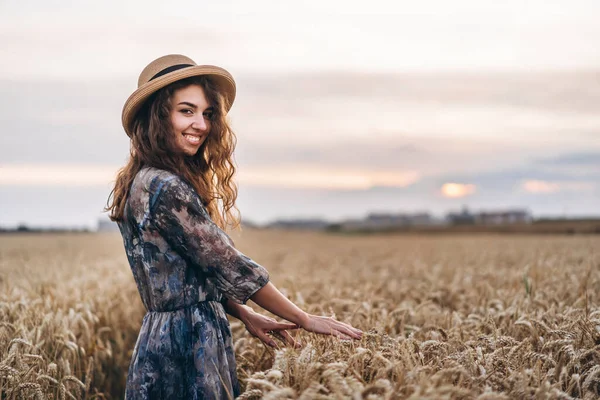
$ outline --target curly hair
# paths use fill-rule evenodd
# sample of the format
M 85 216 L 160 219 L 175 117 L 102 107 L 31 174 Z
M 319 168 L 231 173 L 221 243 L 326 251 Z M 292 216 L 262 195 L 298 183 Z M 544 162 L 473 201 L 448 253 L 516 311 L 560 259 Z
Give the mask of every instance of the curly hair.
M 126 165 L 119 170 L 114 187 L 109 196 L 105 210 L 110 212 L 109 216 L 112 221 L 122 221 L 126 202 L 131 185 L 137 173 L 144 167 L 148 166 L 166 170 L 178 175 L 192 186 L 197 192 L 213 221 L 222 229 L 229 227 L 236 228 L 240 227 L 240 215 L 235 203 L 237 196 L 237 186 L 233 180 L 235 169 L 233 154 L 236 143 L 236 137 L 229 124 L 226 112 L 229 106 L 213 81 L 203 75 L 176 81 L 153 94 L 143 105 L 136 115 L 132 131 L 130 151 L 130 157 Z M 171 100 L 175 91 L 195 84 L 202 88 L 208 103 L 214 108 L 209 135 L 194 156 L 189 156 L 177 151 L 176 140 L 170 120 Z

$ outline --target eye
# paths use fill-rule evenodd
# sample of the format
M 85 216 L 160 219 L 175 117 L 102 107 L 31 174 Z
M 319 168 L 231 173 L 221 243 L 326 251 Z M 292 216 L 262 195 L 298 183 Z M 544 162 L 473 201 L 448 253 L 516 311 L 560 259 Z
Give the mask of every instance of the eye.
M 206 110 L 203 114 L 203 116 L 207 119 L 212 121 L 214 117 L 214 113 L 213 110 Z
M 189 115 L 193 114 L 193 111 L 190 109 L 183 109 L 179 111 L 184 114 Z

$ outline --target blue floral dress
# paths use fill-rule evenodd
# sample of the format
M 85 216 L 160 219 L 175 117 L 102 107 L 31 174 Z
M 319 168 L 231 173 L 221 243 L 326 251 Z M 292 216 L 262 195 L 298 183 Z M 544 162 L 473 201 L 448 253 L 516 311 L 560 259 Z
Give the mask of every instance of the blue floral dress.
M 210 218 L 195 190 L 178 176 L 163 170 L 146 167 L 137 174 L 131 187 L 124 213 L 124 219 L 119 225 L 129 263 L 143 303 L 147 309 L 134 350 L 128 373 L 125 399 L 221 399 L 234 398 L 240 394 L 230 328 L 222 302 L 228 299 L 243 304 L 270 279 L 267 271 L 235 248 L 231 240 Z

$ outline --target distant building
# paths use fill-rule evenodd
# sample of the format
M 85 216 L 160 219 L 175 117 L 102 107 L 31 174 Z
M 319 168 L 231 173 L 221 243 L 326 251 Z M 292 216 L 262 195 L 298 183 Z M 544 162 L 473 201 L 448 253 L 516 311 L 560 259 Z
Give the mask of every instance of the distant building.
M 480 212 L 477 216 L 477 223 L 481 224 L 490 225 L 506 224 L 525 223 L 529 223 L 532 221 L 532 217 L 527 210 L 509 210 L 508 211 L 488 212 Z
M 471 213 L 465 206 L 460 213 L 448 213 L 446 218 L 449 223 L 453 225 L 475 224 L 482 225 L 499 225 L 523 223 L 530 223 L 533 219 L 530 213 L 526 210 L 519 209 L 495 211 L 483 211 L 476 213 Z
M 457 213 L 447 213 L 446 219 L 450 225 L 470 225 L 476 223 L 476 216 L 469 211 L 467 207 L 463 207 L 462 211 Z
M 266 225 L 266 228 L 285 229 L 296 229 L 317 230 L 321 230 L 326 228 L 329 224 L 329 222 L 319 219 L 290 219 L 288 220 L 277 220 L 273 222 Z
M 371 213 L 364 219 L 347 220 L 338 224 L 341 229 L 371 229 L 375 230 L 380 229 L 404 227 L 433 225 L 437 222 L 427 213 L 403 214 L 375 213 Z

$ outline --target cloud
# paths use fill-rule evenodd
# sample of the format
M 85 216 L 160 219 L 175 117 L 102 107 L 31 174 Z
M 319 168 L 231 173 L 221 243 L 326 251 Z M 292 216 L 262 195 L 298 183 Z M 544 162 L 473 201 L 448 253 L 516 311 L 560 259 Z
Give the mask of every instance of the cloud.
M 581 151 L 582 145 L 578 150 L 567 152 L 559 152 L 548 149 L 547 151 L 556 154 L 551 157 L 542 157 L 530 155 L 529 159 L 525 159 L 520 163 L 512 166 L 508 163 L 502 167 L 489 168 L 481 171 L 475 170 L 466 173 L 452 174 L 441 174 L 439 179 L 443 181 L 465 181 L 474 183 L 483 191 L 496 190 L 523 190 L 530 193 L 544 193 L 563 191 L 582 191 L 591 190 L 600 179 L 600 152 L 592 151 Z
M 600 165 L 600 152 L 597 151 L 593 152 L 584 152 L 564 154 L 554 157 L 540 160 L 540 163 L 545 164 L 572 165 Z
M 132 19 L 114 14 L 103 18 L 97 14 L 78 16 L 66 11 L 61 13 L 53 10 L 45 15 L 33 13 L 20 19 L 0 19 L 0 40 L 3 44 L 0 54 L 6 62 L 0 65 L 0 72 L 5 79 L 61 79 L 71 81 L 88 82 L 100 79 L 111 79 L 116 80 L 126 77 L 137 79 L 141 69 L 154 58 L 171 53 L 198 54 L 198 48 L 203 49 L 206 64 L 230 64 L 231 56 L 227 57 L 228 47 L 235 39 L 236 35 L 222 30 L 218 32 L 205 26 L 189 21 L 177 21 L 163 15 L 146 18 L 133 17 L 137 23 L 131 24 Z
M 495 140 L 507 143 L 511 141 L 522 146 L 583 143 L 594 139 L 600 131 L 600 119 L 596 111 L 600 105 L 600 85 L 593 70 L 557 73 L 400 73 L 362 74 L 343 72 L 339 73 L 275 74 L 271 76 L 252 76 L 240 79 L 240 97 L 233 114 L 246 130 L 257 136 L 287 137 L 298 136 L 311 141 L 325 141 L 344 135 L 349 138 L 366 137 L 374 133 L 388 136 L 401 135 L 412 137 L 464 138 L 476 142 Z M 255 118 L 268 110 L 270 119 Z
M 522 188 L 527 192 L 535 194 L 544 194 L 555 193 L 561 191 L 584 192 L 588 192 L 592 191 L 596 188 L 596 184 L 594 182 L 566 181 L 555 181 L 527 180 L 522 183 Z
M 287 165 L 312 165 L 321 168 L 334 168 L 394 171 L 417 171 L 426 176 L 489 170 L 518 164 L 531 157 L 543 157 L 559 148 L 588 145 L 589 139 L 574 135 L 564 142 L 543 141 L 523 130 L 517 139 L 508 133 L 496 138 L 472 137 L 445 131 L 442 125 L 439 131 L 427 127 L 432 114 L 444 112 L 443 105 L 428 105 L 419 111 L 419 103 L 404 103 L 410 99 L 391 101 L 383 90 L 385 78 L 370 97 L 363 90 L 378 80 L 375 76 L 363 79 L 362 74 L 355 74 L 354 86 L 349 76 L 339 82 L 339 87 L 356 87 L 354 95 L 327 98 L 329 88 L 325 74 L 321 77 L 310 75 L 318 85 L 301 90 L 302 85 L 288 87 L 284 80 L 267 76 L 240 79 L 240 94 L 232 112 L 233 126 L 238 138 L 236 158 L 242 170 L 248 167 L 275 168 Z M 5 163 L 21 163 L 40 164 L 57 163 L 121 165 L 129 154 L 128 140 L 120 124 L 121 107 L 133 86 L 131 82 L 116 81 L 78 82 L 77 81 L 0 81 L 0 121 L 3 132 L 0 136 L 0 159 Z M 471 125 L 472 121 L 456 117 L 454 124 Z M 417 80 L 412 84 L 417 88 L 427 87 L 426 80 Z M 35 108 L 29 106 L 32 98 L 41 106 Z M 419 91 L 407 88 L 406 97 Z M 395 95 L 403 90 L 400 86 L 391 90 Z M 398 83 L 390 79 L 389 88 Z M 278 96 L 276 88 L 283 92 Z
M 530 206 L 535 211 L 554 213 L 565 207 L 581 213 L 597 210 L 600 191 L 590 183 L 600 181 L 600 168 L 593 163 L 595 153 L 600 153 L 600 143 L 596 140 L 600 127 L 589 115 L 589 109 L 600 107 L 600 85 L 586 74 L 559 74 L 556 82 L 547 77 L 519 92 L 519 79 L 530 80 L 535 78 L 509 75 L 499 82 L 470 75 L 345 74 L 313 74 L 241 75 L 237 79 L 240 92 L 231 116 L 238 141 L 236 152 L 241 205 L 254 217 L 293 215 L 299 209 L 305 216 L 322 209 L 327 215 L 352 214 L 374 210 L 443 210 L 453 201 L 481 207 Z M 54 192 L 67 188 L 77 191 L 106 190 L 116 171 L 128 158 L 129 144 L 120 124 L 121 106 L 135 85 L 129 81 L 92 80 L 88 82 L 31 79 L 19 81 L 0 81 L 0 154 L 3 195 L 15 202 L 0 217 L 5 219 L 21 207 L 18 198 L 24 192 Z M 480 102 L 493 111 L 495 104 L 512 104 L 509 109 L 517 109 L 521 104 L 534 114 L 537 108 L 545 109 L 548 130 L 543 132 L 527 127 L 505 131 L 494 127 L 498 120 L 513 117 L 501 107 L 485 121 L 472 121 L 469 114 L 455 113 L 442 118 L 454 120 L 447 126 L 432 116 Z M 445 197 L 439 193 L 444 183 L 472 184 L 477 190 L 463 197 Z M 525 190 L 521 183 L 529 180 L 558 183 L 560 190 L 542 195 Z M 571 100 L 562 100 L 562 95 L 543 97 L 532 89 L 555 85 L 571 88 L 560 92 Z M 40 172 L 5 170 L 11 166 L 38 166 Z M 553 128 L 552 116 L 569 115 Z M 572 94 L 585 85 L 582 98 Z M 575 118 L 578 122 L 567 132 L 563 131 Z M 287 205 L 276 201 L 284 192 Z M 557 162 L 538 162 L 555 157 Z M 53 169 L 56 164 L 68 170 Z M 580 189 L 584 196 L 573 196 Z
M 384 0 L 370 3 L 367 11 L 361 2 L 333 1 L 281 6 L 277 1 L 252 2 L 252 6 L 239 2 L 188 3 L 185 7 L 170 7 L 164 2 L 110 2 L 113 6 L 68 2 L 17 2 L 9 7 L 0 2 L 0 40 L 4 45 L 0 52 L 1 59 L 10 61 L 0 67 L 2 74 L 21 75 L 86 76 L 81 66 L 86 65 L 97 75 L 122 74 L 125 69 L 137 73 L 137 67 L 155 53 L 185 52 L 206 58 L 206 64 L 216 60 L 251 70 L 345 69 L 366 70 L 432 69 L 559 68 L 598 65 L 595 38 L 599 31 L 593 16 L 598 7 L 593 1 L 572 2 L 567 6 L 558 6 L 537 0 L 535 5 L 520 8 L 518 0 L 497 4 L 470 0 L 458 2 L 390 2 Z
M 295 73 L 271 73 L 268 78 L 257 74 L 247 76 L 242 84 L 242 93 L 247 90 L 255 92 L 257 96 L 271 97 L 276 96 L 286 100 L 323 97 L 329 99 L 342 98 L 368 101 L 372 97 L 382 98 L 392 102 L 407 104 L 415 103 L 439 106 L 450 104 L 463 107 L 470 105 L 485 109 L 487 105 L 528 110 L 541 110 L 588 114 L 592 116 L 600 103 L 600 85 L 597 79 L 598 68 L 587 70 L 541 71 L 536 73 L 515 71 L 495 72 L 481 72 L 441 71 L 360 73 L 348 71 L 326 71 Z

